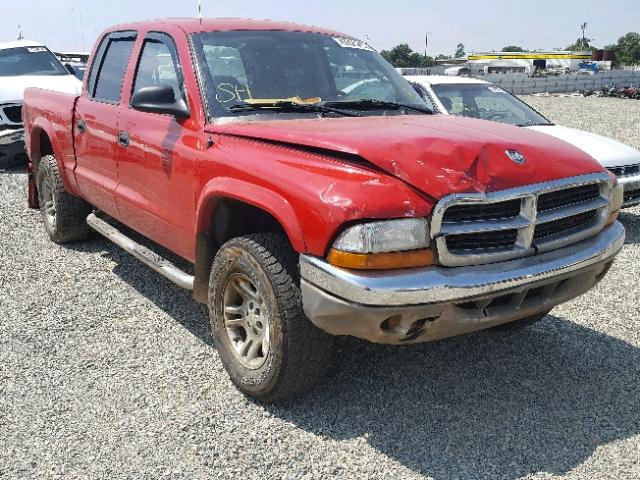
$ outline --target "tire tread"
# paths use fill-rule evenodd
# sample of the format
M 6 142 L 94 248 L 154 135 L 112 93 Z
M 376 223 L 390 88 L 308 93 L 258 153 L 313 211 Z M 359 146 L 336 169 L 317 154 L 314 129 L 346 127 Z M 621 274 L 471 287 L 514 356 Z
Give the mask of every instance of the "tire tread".
M 220 248 L 240 248 L 248 252 L 256 258 L 262 266 L 274 290 L 282 321 L 283 341 L 283 365 L 275 385 L 262 395 L 251 394 L 260 400 L 270 402 L 280 401 L 300 394 L 308 390 L 324 376 L 330 367 L 334 339 L 311 323 L 304 313 L 299 282 L 298 254 L 293 250 L 286 236 L 278 233 L 258 233 L 232 239 Z M 233 381 L 242 391 L 242 385 L 231 375 Z
M 91 206 L 82 199 L 67 192 L 64 187 L 56 159 L 53 155 L 47 155 L 42 158 L 39 165 L 38 178 L 41 179 L 45 175 L 51 176 L 56 197 L 56 226 L 54 230 L 46 229 L 50 237 L 54 242 L 62 244 L 74 242 L 86 239 L 92 231 L 86 221 L 87 217 L 91 211 Z

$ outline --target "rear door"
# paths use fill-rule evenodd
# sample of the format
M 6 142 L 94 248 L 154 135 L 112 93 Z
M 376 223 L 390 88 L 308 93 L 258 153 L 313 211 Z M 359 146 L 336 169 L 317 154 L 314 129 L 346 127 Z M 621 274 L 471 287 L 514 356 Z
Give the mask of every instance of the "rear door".
M 119 136 L 128 140 L 120 145 L 118 156 L 119 179 L 117 194 L 121 221 L 160 244 L 188 259 L 193 260 L 195 231 L 195 194 L 197 159 L 201 154 L 203 133 L 192 105 L 190 118 L 180 119 L 168 114 L 141 112 L 130 106 L 130 97 L 142 88 L 164 85 L 172 86 L 176 99 L 182 98 L 189 104 L 181 63 L 188 58 L 188 50 L 180 57 L 173 38 L 167 33 L 149 32 L 144 38 L 135 67 L 130 96 L 122 107 L 118 121 Z
M 74 124 L 74 133 L 77 164 L 75 172 L 79 188 L 83 196 L 95 206 L 113 216 L 117 216 L 115 193 L 118 180 L 117 155 L 118 149 L 118 131 L 117 126 L 122 88 L 128 63 L 136 38 L 136 31 L 108 33 L 102 40 L 96 52 L 88 79 L 87 87 L 77 102 Z

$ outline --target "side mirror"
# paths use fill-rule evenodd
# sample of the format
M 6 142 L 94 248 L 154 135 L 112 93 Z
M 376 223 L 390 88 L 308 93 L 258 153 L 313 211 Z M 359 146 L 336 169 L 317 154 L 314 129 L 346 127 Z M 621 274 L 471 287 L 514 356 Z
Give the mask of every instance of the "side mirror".
M 183 99 L 176 99 L 173 87 L 167 84 L 163 85 L 144 87 L 137 90 L 133 95 L 131 99 L 131 106 L 136 109 L 145 112 L 167 114 L 180 118 L 188 118 L 190 115 L 189 109 L 186 103 Z
M 75 75 L 76 73 L 74 67 L 69 63 L 67 63 L 64 65 L 66 69 L 70 74 Z

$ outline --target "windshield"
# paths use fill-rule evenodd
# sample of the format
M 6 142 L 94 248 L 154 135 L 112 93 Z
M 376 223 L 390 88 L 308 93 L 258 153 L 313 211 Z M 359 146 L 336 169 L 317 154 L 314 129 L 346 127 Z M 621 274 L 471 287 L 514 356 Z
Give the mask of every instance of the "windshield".
M 0 50 L 0 77 L 33 75 L 40 76 L 63 75 L 68 75 L 69 73 L 54 55 L 47 48 L 40 46 L 24 47 L 12 48 Z
M 384 105 L 353 105 L 358 100 L 371 100 L 383 102 L 394 102 L 426 108 L 425 103 L 409 84 L 376 52 L 365 43 L 358 40 L 315 33 L 280 31 L 230 31 L 193 34 L 193 38 L 210 115 L 219 117 L 239 115 L 256 112 L 250 109 L 238 109 L 239 105 L 255 105 L 281 101 L 319 105 L 329 102 L 332 107 L 339 108 L 339 102 L 344 102 L 345 108 L 366 110 L 361 114 L 375 114 L 375 108 L 384 109 Z M 260 110 L 262 114 L 273 115 L 277 110 Z
M 490 84 L 444 84 L 440 85 L 432 85 L 432 89 L 449 114 L 495 121 L 518 126 L 551 125 L 549 121 L 526 104 L 501 88 Z

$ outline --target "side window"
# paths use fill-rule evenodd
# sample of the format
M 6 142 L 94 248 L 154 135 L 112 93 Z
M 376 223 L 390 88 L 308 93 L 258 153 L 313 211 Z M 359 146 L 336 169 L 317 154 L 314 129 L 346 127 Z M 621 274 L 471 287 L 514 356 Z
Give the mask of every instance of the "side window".
M 177 61 L 171 48 L 163 41 L 152 38 L 145 40 L 140 57 L 134 82 L 134 92 L 146 87 L 164 85 L 168 85 L 172 87 L 176 98 L 182 98 L 181 77 L 176 63 Z
M 132 38 L 114 38 L 109 40 L 95 81 L 95 87 L 92 98 L 113 103 L 118 103 L 120 99 L 125 74 L 130 56 L 135 40 Z

